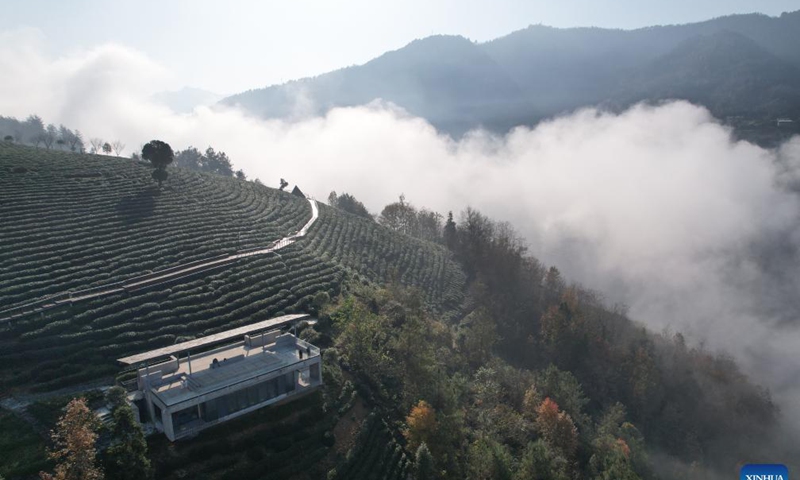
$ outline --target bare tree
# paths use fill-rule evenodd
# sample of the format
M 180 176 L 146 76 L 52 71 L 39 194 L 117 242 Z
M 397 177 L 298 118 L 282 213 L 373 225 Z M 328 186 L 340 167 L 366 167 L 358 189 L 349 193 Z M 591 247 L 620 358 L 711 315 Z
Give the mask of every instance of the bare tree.
M 44 133 L 38 133 L 30 138 L 30 140 L 34 145 L 34 146 L 38 148 L 40 144 L 44 143 L 45 141 L 46 134 Z
M 70 135 L 67 141 L 71 151 L 75 151 L 78 150 L 83 151 L 83 138 L 81 133 L 77 130 Z
M 68 146 L 73 135 L 73 132 L 62 124 L 60 124 L 58 132 L 58 139 L 56 143 L 63 148 L 64 147 Z
M 116 156 L 121 156 L 122 151 L 125 149 L 125 144 L 118 140 L 117 140 L 111 143 L 111 145 L 113 149 Z
M 46 129 L 42 140 L 45 145 L 47 149 L 50 149 L 52 145 L 56 140 L 58 136 L 58 132 L 57 128 L 53 125 L 49 124 Z
M 104 141 L 100 138 L 94 137 L 96 138 L 91 138 L 89 141 L 92 147 L 90 154 L 91 153 L 96 154 L 100 152 L 104 143 Z

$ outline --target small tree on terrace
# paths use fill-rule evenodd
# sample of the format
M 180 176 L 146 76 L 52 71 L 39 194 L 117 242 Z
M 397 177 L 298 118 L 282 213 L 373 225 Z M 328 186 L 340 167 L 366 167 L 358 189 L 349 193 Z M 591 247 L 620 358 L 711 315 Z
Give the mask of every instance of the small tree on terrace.
M 285 179 L 281 178 L 280 181 L 280 188 L 278 189 L 283 190 L 288 186 L 288 182 Z
M 122 152 L 125 148 L 125 143 L 124 145 L 121 141 L 117 140 L 112 143 L 111 146 L 113 149 L 116 156 L 120 156 Z
M 58 137 L 58 132 L 57 128 L 53 125 L 49 124 L 46 129 L 45 133 L 42 140 L 48 150 L 50 149 Z
M 84 147 L 82 134 L 77 130 L 70 135 L 67 141 L 71 151 L 75 152 L 76 151 L 83 151 Z
M 112 152 L 112 145 L 107 142 L 103 144 L 102 149 L 104 153 L 109 154 Z
M 95 137 L 96 138 L 91 138 L 89 141 L 92 147 L 91 153 L 97 154 L 101 149 L 104 143 L 102 139 Z
M 149 161 L 156 169 L 151 176 L 159 182 L 159 189 L 162 185 L 162 182 L 166 180 L 168 176 L 166 169 L 169 164 L 174 160 L 174 153 L 171 147 L 165 142 L 158 140 L 152 140 L 145 145 L 142 150 L 142 159 Z

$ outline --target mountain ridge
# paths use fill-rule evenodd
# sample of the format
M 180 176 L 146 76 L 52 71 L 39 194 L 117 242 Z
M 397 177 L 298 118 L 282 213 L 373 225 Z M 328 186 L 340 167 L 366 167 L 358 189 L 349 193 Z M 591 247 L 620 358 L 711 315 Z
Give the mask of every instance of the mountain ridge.
M 640 91 L 639 100 L 660 100 L 663 96 L 659 90 L 649 91 L 640 88 L 659 81 L 652 63 L 680 54 L 682 42 L 730 31 L 747 38 L 771 56 L 767 65 L 775 76 L 794 67 L 800 70 L 800 52 L 790 46 L 800 44 L 800 10 L 775 17 L 759 14 L 731 15 L 689 24 L 645 27 L 632 30 L 579 27 L 563 29 L 541 25 L 533 25 L 486 42 L 477 43 L 460 36 L 438 35 L 415 40 L 400 49 L 387 52 L 366 63 L 266 88 L 249 90 L 220 100 L 222 104 L 239 106 L 259 116 L 292 120 L 325 113 L 331 108 L 357 105 L 380 99 L 394 103 L 415 115 L 425 118 L 441 131 L 458 136 L 475 127 L 503 133 L 519 124 L 532 125 L 543 119 L 584 107 L 629 104 L 630 90 Z M 755 106 L 744 113 L 761 119 L 797 115 L 800 103 L 790 86 L 784 89 L 776 89 L 768 102 Z M 727 81 L 731 91 L 725 102 L 712 102 L 706 106 L 716 115 L 725 115 L 735 110 L 739 95 L 752 96 L 752 87 L 734 77 Z M 759 63 L 752 59 L 742 78 L 750 78 L 765 71 L 755 68 Z M 722 77 L 726 68 L 717 68 L 706 80 Z M 631 79 L 639 79 L 639 84 L 630 86 Z M 298 114 L 298 105 L 308 107 Z

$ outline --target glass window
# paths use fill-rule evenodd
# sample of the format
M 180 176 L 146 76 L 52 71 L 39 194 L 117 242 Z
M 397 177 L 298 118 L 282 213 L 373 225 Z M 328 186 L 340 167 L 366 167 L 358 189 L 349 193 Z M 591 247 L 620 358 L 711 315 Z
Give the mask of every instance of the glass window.
M 219 419 L 218 403 L 217 399 L 213 399 L 208 401 L 201 404 L 201 418 L 206 421 L 213 421 Z
M 227 406 L 228 414 L 235 413 L 238 409 L 238 404 L 237 399 L 235 393 L 224 396 Z
M 295 371 L 288 373 L 284 375 L 285 388 L 284 392 L 291 392 L 295 390 L 296 385 L 295 376 Z
M 248 406 L 252 406 L 258 403 L 258 394 L 257 390 L 258 386 L 254 385 L 255 386 L 248 387 L 247 390 Z
M 277 379 L 272 379 L 266 382 L 266 388 L 267 392 L 266 399 L 271 399 L 277 396 Z
M 182 410 L 172 413 L 173 430 L 178 431 L 188 427 L 189 424 L 199 419 L 198 409 L 196 405 Z
M 246 389 L 237 391 L 235 394 L 237 399 L 237 411 L 243 410 L 243 409 L 247 408 L 248 404 L 247 393 Z

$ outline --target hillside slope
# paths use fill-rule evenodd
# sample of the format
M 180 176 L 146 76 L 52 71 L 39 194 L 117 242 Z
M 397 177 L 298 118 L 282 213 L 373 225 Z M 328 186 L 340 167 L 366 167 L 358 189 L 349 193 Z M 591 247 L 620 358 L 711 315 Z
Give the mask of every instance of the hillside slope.
M 152 184 L 149 166 L 126 159 L 90 155 L 86 156 L 0 144 L 0 305 L 7 308 L 55 293 L 102 285 L 204 258 L 265 246 L 301 227 L 311 216 L 310 204 L 302 198 L 248 182 L 173 168 L 162 191 Z M 55 388 L 117 372 L 116 357 L 174 343 L 176 339 L 208 334 L 288 312 L 305 310 L 318 292 L 336 293 L 346 275 L 357 275 L 365 281 L 396 282 L 422 288 L 432 309 L 444 311 L 456 308 L 461 300 L 464 276 L 445 248 L 390 232 L 379 225 L 325 206 L 306 237 L 274 254 L 245 258 L 216 270 L 130 294 L 124 293 L 80 302 L 0 326 L 0 388 L 20 387 Z
M 669 53 L 658 58 L 634 73 L 630 78 L 621 82 L 622 88 L 613 96 L 625 105 L 645 100 L 653 101 L 678 98 L 704 105 L 717 115 L 794 116 L 800 113 L 800 69 L 780 59 L 744 35 L 725 31 L 706 36 L 700 35 L 686 40 Z
M 221 100 L 224 105 L 240 105 L 265 118 L 295 118 L 307 115 L 323 115 L 331 108 L 363 105 L 377 99 L 392 102 L 408 110 L 411 114 L 423 117 L 449 130 L 461 131 L 484 122 L 500 121 L 512 112 L 529 112 L 531 107 L 522 100 L 522 90 L 480 46 L 463 37 L 439 35 L 413 41 L 404 48 L 386 53 L 360 66 L 355 66 L 281 85 L 244 92 Z

